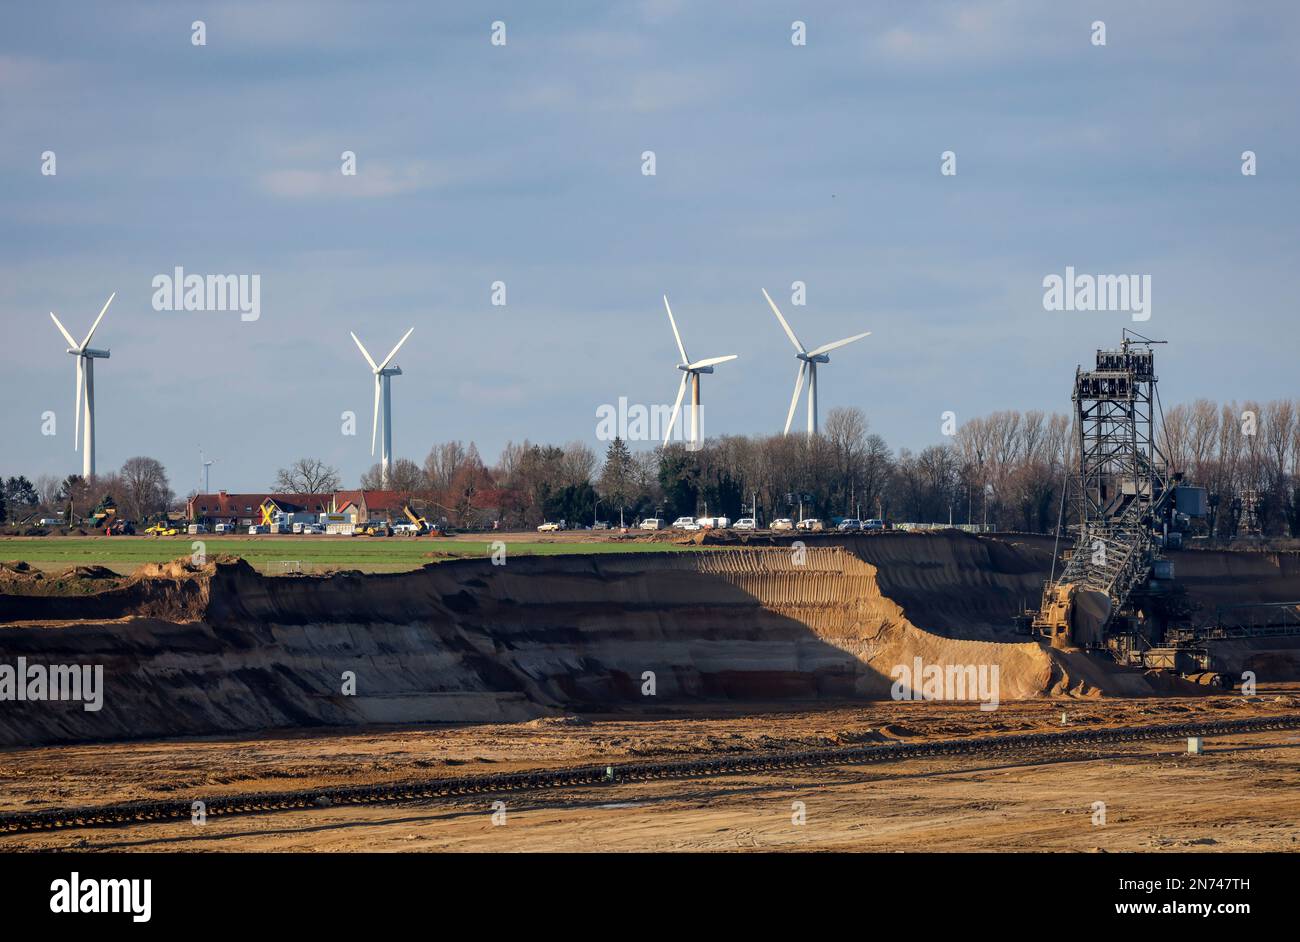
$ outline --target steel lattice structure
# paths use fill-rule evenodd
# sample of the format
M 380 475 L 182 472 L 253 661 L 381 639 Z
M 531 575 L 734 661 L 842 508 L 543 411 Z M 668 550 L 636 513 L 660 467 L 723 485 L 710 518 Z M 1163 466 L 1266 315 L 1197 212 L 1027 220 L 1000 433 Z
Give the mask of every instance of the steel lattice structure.
M 1151 340 L 1128 336 L 1127 330 L 1119 350 L 1097 350 L 1095 370 L 1077 370 L 1074 391 L 1076 433 L 1080 466 L 1076 479 L 1079 522 L 1088 531 L 1108 528 L 1123 517 L 1136 523 L 1140 509 L 1147 509 L 1168 489 L 1168 463 L 1156 440 L 1156 378 Z

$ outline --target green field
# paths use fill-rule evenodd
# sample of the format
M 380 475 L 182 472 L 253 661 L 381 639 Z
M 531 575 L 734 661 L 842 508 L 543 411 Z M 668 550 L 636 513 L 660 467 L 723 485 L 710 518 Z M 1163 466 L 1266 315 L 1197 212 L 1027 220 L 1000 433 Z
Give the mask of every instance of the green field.
M 288 536 L 236 537 L 203 535 L 194 537 L 0 537 L 0 561 L 24 561 L 38 569 L 59 570 L 78 565 L 101 565 L 126 575 L 144 563 L 165 561 L 192 554 L 191 542 L 202 539 L 207 555 L 239 555 L 260 571 L 272 573 L 300 570 L 305 572 L 344 569 L 377 572 L 408 571 L 434 561 L 450 558 L 487 557 L 491 552 L 492 540 L 419 538 L 303 537 Z M 507 540 L 507 554 L 534 555 L 623 552 L 668 552 L 690 550 L 699 547 L 662 543 L 553 541 Z

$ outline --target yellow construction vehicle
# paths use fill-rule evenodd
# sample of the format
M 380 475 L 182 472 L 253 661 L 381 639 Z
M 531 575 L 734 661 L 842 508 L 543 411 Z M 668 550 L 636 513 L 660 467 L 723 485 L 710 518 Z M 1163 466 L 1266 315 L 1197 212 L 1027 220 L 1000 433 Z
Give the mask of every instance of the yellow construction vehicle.
M 166 522 L 161 522 L 146 529 L 145 533 L 149 535 L 158 536 L 174 536 L 180 533 L 178 528 Z
M 420 535 L 429 531 L 430 527 L 426 518 L 418 515 L 408 506 L 403 506 L 403 512 L 414 529 L 413 531 L 408 531 L 415 535 Z

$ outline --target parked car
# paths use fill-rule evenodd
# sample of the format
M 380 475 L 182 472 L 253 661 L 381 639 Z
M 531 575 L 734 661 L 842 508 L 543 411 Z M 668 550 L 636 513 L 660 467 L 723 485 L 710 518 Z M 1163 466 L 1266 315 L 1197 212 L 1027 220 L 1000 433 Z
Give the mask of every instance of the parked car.
M 883 520 L 872 518 L 863 522 L 862 529 L 870 531 L 885 529 L 885 525 Z
M 556 522 L 545 522 L 536 528 L 538 532 L 553 532 L 563 530 L 567 528 L 565 522 L 563 520 Z
M 270 534 L 270 527 L 267 525 L 250 525 L 247 531 L 249 535 Z
M 803 518 L 796 525 L 797 529 L 812 532 L 819 532 L 825 529 L 823 522 L 819 519 L 815 518 Z
M 648 530 L 661 530 L 665 528 L 665 523 L 663 519 L 659 518 L 644 518 L 639 525 L 639 529 Z
M 591 529 L 596 530 L 609 530 L 610 526 L 608 522 L 604 521 L 595 521 L 593 524 Z
M 219 523 L 215 525 L 214 532 L 218 534 L 228 534 L 238 532 L 238 528 L 235 524 L 225 523 Z
M 863 526 L 861 521 L 855 518 L 845 518 L 838 524 L 837 529 L 844 532 L 849 532 L 862 530 Z
M 692 531 L 700 529 L 700 526 L 692 516 L 683 516 L 676 519 L 672 525 L 672 529 L 690 530 Z
M 736 521 L 733 528 L 737 530 L 757 530 L 756 519 L 748 517 L 746 518 L 741 518 Z
M 789 518 L 779 518 L 772 521 L 771 528 L 774 531 L 786 531 L 794 529 L 794 522 Z
M 723 515 L 718 517 L 701 517 L 696 519 L 696 523 L 703 529 L 724 529 L 729 528 L 731 520 Z
M 303 525 L 302 534 L 323 534 L 326 532 L 324 526 L 320 524 L 314 524 L 308 523 Z
M 198 523 L 193 523 L 188 525 L 187 530 L 188 534 L 193 535 L 204 534 L 208 532 L 205 525 Z

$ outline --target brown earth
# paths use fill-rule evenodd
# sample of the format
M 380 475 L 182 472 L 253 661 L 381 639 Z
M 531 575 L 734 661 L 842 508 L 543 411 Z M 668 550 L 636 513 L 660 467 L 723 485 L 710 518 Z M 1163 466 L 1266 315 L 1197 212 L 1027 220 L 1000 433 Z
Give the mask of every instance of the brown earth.
M 1051 539 L 944 534 L 880 534 L 861 539 L 809 538 L 805 546 L 764 547 L 691 554 L 608 554 L 514 557 L 503 567 L 475 558 L 394 574 L 266 578 L 239 561 L 217 560 L 198 571 L 182 562 L 149 566 L 101 591 L 30 594 L 0 585 L 0 638 L 8 662 L 22 655 L 31 663 L 104 665 L 104 708 L 88 713 L 80 703 L 12 702 L 0 714 L 0 745 L 161 737 L 281 728 L 444 722 L 508 722 L 573 712 L 659 715 L 695 705 L 888 699 L 897 664 L 980 665 L 998 670 L 1001 701 L 1047 696 L 1205 694 L 1206 690 L 1158 674 L 1124 670 L 1079 653 L 1056 651 L 1011 631 L 1010 620 L 1035 598 L 1051 564 Z M 1228 598 L 1269 599 L 1300 596 L 1297 558 L 1287 554 L 1187 553 L 1176 557 L 1194 594 L 1215 605 Z M 1300 677 L 1300 646 L 1283 639 L 1234 651 L 1235 664 L 1259 669 L 1261 682 Z M 355 693 L 342 690 L 348 672 L 355 678 Z M 653 673 L 654 695 L 645 695 L 647 672 Z
M 1296 850 L 1300 831 L 1300 735 L 1268 733 L 1208 739 L 1206 756 L 1188 757 L 1178 743 L 1026 751 L 1016 757 L 919 759 L 874 766 L 850 766 L 506 795 L 506 827 L 491 825 L 492 796 L 374 807 L 344 807 L 208 821 L 207 825 L 159 824 L 0 837 L 0 850 L 62 849 L 255 851 L 386 850 L 1059 850 Z M 758 713 L 704 711 L 674 718 L 558 717 L 517 724 L 298 733 L 245 738 L 49 747 L 7 752 L 0 768 L 0 811 L 164 798 L 191 801 L 222 795 L 646 759 L 779 751 L 903 738 L 912 740 L 1060 729 L 1063 710 L 1069 727 L 1158 724 L 1291 713 L 1300 705 L 1299 686 L 1255 698 L 1129 699 L 1066 703 L 1041 700 L 1002 705 L 994 714 L 953 703 L 883 703 L 798 711 L 762 704 Z M 1093 824 L 1094 801 L 1107 804 L 1106 825 Z M 804 802 L 807 825 L 792 824 L 794 801 Z

